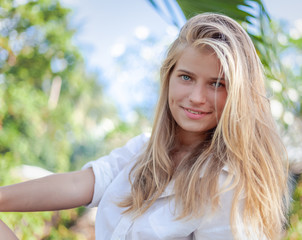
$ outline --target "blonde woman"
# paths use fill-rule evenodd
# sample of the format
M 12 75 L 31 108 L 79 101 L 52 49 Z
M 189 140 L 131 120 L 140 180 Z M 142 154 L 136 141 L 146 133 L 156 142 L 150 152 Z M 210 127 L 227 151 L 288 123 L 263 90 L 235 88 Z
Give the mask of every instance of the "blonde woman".
M 228 17 L 217 14 L 200 14 L 189 20 L 181 30 L 178 37 L 171 46 L 161 69 L 161 91 L 151 136 L 141 135 L 132 139 L 123 147 L 115 150 L 109 155 L 87 164 L 81 171 L 54 175 L 41 179 L 1 188 L 0 193 L 0 211 L 33 211 L 65 209 L 85 205 L 98 208 L 96 219 L 96 239 L 211 239 L 215 240 L 224 239 L 280 239 L 286 219 L 288 197 L 287 180 L 287 159 L 286 151 L 276 130 L 274 121 L 271 115 L 269 101 L 265 95 L 263 69 L 251 40 L 247 34 L 238 23 Z

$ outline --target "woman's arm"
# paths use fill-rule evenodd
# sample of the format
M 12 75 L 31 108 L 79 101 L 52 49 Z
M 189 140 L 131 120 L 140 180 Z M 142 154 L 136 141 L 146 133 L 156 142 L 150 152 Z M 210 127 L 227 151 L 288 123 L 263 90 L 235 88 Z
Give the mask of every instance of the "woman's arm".
M 48 211 L 66 209 L 77 207 L 90 203 L 92 200 L 94 189 L 94 174 L 91 168 L 79 171 L 67 173 L 49 175 L 49 176 L 25 182 L 7 186 L 0 187 L 0 211 L 5 212 L 19 212 L 42 211 Z
M 1 239 L 10 240 L 18 240 L 18 239 L 15 234 L 11 231 L 4 222 L 0 220 L 0 233 Z

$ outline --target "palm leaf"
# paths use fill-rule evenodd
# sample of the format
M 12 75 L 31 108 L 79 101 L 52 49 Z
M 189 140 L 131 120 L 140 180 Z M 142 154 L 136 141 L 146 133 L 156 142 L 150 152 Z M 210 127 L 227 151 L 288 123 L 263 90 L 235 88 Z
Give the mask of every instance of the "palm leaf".
M 254 17 L 253 15 L 238 8 L 238 6 L 247 6 L 244 0 L 231 0 L 227 1 L 223 0 L 215 0 L 215 2 L 206 0 L 200 0 L 196 1 L 192 0 L 186 1 L 188 0 L 177 0 L 178 3 L 187 19 L 198 13 L 207 12 L 213 12 L 225 14 L 237 20 L 242 21 L 246 21 L 248 17 Z
M 177 16 L 182 15 L 187 19 L 199 13 L 208 12 L 214 12 L 224 14 L 234 19 L 239 22 L 245 22 L 249 24 L 252 24 L 259 21 L 260 18 L 265 18 L 270 20 L 269 16 L 261 0 L 217 0 L 213 1 L 209 0 L 147 0 L 158 13 L 167 21 L 177 26 L 177 27 L 181 27 L 181 25 L 177 19 Z M 259 11 L 255 11 L 256 8 Z M 175 7 L 176 5 L 180 8 Z

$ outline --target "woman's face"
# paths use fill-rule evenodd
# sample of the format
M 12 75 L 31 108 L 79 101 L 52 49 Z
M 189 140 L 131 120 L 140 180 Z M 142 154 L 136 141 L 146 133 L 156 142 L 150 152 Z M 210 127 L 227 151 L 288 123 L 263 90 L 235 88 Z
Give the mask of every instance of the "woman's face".
M 184 51 L 177 62 L 172 72 L 170 77 L 168 98 L 169 102 L 169 107 L 173 117 L 179 127 L 179 132 L 180 136 L 188 135 L 190 136 L 194 135 L 203 136 L 207 131 L 216 127 L 223 111 L 227 96 L 225 81 L 223 77 L 219 79 L 220 67 L 220 63 L 214 51 L 206 48 L 196 49 L 188 46 Z

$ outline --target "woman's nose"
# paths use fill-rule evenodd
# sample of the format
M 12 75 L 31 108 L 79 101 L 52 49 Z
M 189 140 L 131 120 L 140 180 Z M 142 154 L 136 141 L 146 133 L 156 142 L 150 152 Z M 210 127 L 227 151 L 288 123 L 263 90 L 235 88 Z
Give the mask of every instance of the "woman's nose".
M 192 86 L 191 92 L 189 96 L 189 100 L 193 103 L 199 104 L 201 103 L 205 103 L 207 98 L 206 95 L 206 88 L 204 86 L 196 85 L 194 86 Z

